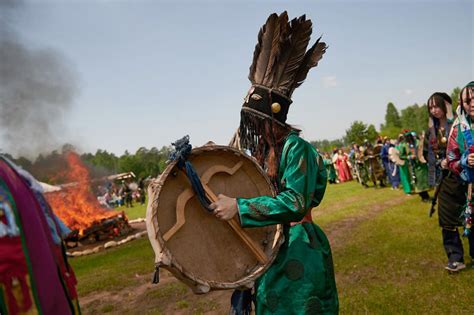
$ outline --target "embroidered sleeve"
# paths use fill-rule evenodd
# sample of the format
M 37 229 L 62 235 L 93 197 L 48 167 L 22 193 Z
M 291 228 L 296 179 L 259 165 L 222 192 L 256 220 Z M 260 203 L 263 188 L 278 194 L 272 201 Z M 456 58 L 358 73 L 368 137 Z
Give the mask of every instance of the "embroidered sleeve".
M 317 177 L 327 174 L 322 161 L 312 147 L 303 140 L 296 136 L 289 138 L 281 158 L 280 169 L 282 187 L 281 191 L 275 198 L 266 196 L 247 199 L 241 198 L 237 198 L 241 223 L 243 227 L 262 226 L 300 221 L 307 212 L 307 210 L 319 203 L 325 190 L 326 177 L 324 175 L 324 186 Z
M 459 145 L 457 141 L 457 137 L 459 125 L 457 125 L 452 127 L 452 130 L 449 136 L 446 155 L 447 158 L 448 168 L 452 171 L 457 175 L 461 175 L 463 169 L 461 165 L 461 155 Z

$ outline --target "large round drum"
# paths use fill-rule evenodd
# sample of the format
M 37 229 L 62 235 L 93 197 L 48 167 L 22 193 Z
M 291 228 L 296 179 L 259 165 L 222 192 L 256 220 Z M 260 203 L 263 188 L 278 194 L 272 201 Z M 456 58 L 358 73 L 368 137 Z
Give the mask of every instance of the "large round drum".
M 260 228 L 241 228 L 237 217 L 230 221 L 220 221 L 201 205 L 185 173 L 177 167 L 176 162 L 171 162 L 159 178 L 150 184 L 148 191 L 149 197 L 146 220 L 149 238 L 156 255 L 156 265 L 170 271 L 179 279 L 192 288 L 195 293 L 205 293 L 211 290 L 224 289 L 249 288 L 253 286 L 255 281 L 272 263 L 283 240 L 282 226 L 277 225 Z M 252 158 L 231 147 L 211 145 L 193 149 L 188 159 L 194 167 L 211 201 L 218 193 L 233 197 L 249 198 L 263 195 L 274 196 L 276 192 L 264 172 Z

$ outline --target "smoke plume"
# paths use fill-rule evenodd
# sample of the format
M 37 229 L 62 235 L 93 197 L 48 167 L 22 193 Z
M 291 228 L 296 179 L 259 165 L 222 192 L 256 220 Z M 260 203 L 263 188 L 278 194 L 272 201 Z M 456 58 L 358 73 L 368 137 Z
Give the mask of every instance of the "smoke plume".
M 0 151 L 14 155 L 32 158 L 41 153 L 48 152 L 59 147 L 59 135 L 63 135 L 65 130 L 64 116 L 71 108 L 73 99 L 77 92 L 76 83 L 76 76 L 62 55 L 50 49 L 33 49 L 23 42 L 14 28 L 15 18 L 20 6 L 16 1 L 0 1 Z

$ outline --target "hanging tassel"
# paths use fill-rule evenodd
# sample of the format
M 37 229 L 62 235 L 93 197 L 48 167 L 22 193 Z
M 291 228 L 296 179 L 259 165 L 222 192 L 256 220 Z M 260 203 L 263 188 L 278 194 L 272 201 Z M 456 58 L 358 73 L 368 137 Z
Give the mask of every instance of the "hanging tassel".
M 156 265 L 155 270 L 152 277 L 152 284 L 158 284 L 159 282 L 159 267 L 160 266 Z
M 230 314 L 233 315 L 250 315 L 252 308 L 252 294 L 251 289 L 246 289 L 248 290 L 235 290 L 232 295 L 231 298 L 231 305 Z

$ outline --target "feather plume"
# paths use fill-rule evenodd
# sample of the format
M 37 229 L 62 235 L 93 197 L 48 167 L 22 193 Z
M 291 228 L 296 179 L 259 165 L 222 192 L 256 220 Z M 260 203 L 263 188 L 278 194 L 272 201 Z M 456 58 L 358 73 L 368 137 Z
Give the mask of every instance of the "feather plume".
M 304 15 L 297 19 L 292 19 L 290 27 L 290 44 L 288 58 L 283 64 L 284 69 L 280 77 L 276 77 L 274 83 L 280 92 L 288 96 L 297 71 L 304 57 L 310 38 L 312 30 L 312 24 L 310 20 L 306 20 Z
M 272 74 L 273 67 L 278 56 L 280 52 L 280 31 L 279 18 L 275 13 L 274 20 L 274 24 L 272 25 L 271 38 L 271 45 L 269 58 L 268 63 L 263 80 L 262 85 L 266 86 L 271 85 L 273 77 Z
M 293 91 L 303 83 L 306 78 L 309 71 L 312 67 L 316 67 L 321 59 L 327 48 L 326 44 L 324 42 L 320 42 L 321 38 L 319 37 L 316 42 L 306 53 L 295 77 L 294 83 L 290 91 L 290 98 Z
M 275 12 L 269 16 L 266 22 L 259 31 L 257 44 L 254 51 L 253 61 L 250 67 L 249 80 L 254 84 L 262 85 L 277 91 L 286 96 L 291 97 L 293 90 L 300 86 L 306 78 L 310 68 L 315 67 L 321 59 L 327 47 L 325 43 L 320 42 L 320 37 L 313 46 L 306 52 L 312 32 L 312 22 L 303 15 L 288 22 L 288 13 L 285 11 L 278 16 Z
M 279 48 L 278 41 L 274 39 L 275 35 L 279 36 L 278 15 L 274 13 L 268 17 L 267 21 L 260 31 L 257 45 L 255 49 L 254 58 L 249 78 L 254 84 L 264 84 L 264 79 L 268 77 L 267 70 L 271 70 L 274 62 L 270 59 L 275 57 L 276 53 L 277 52 L 271 51 Z

